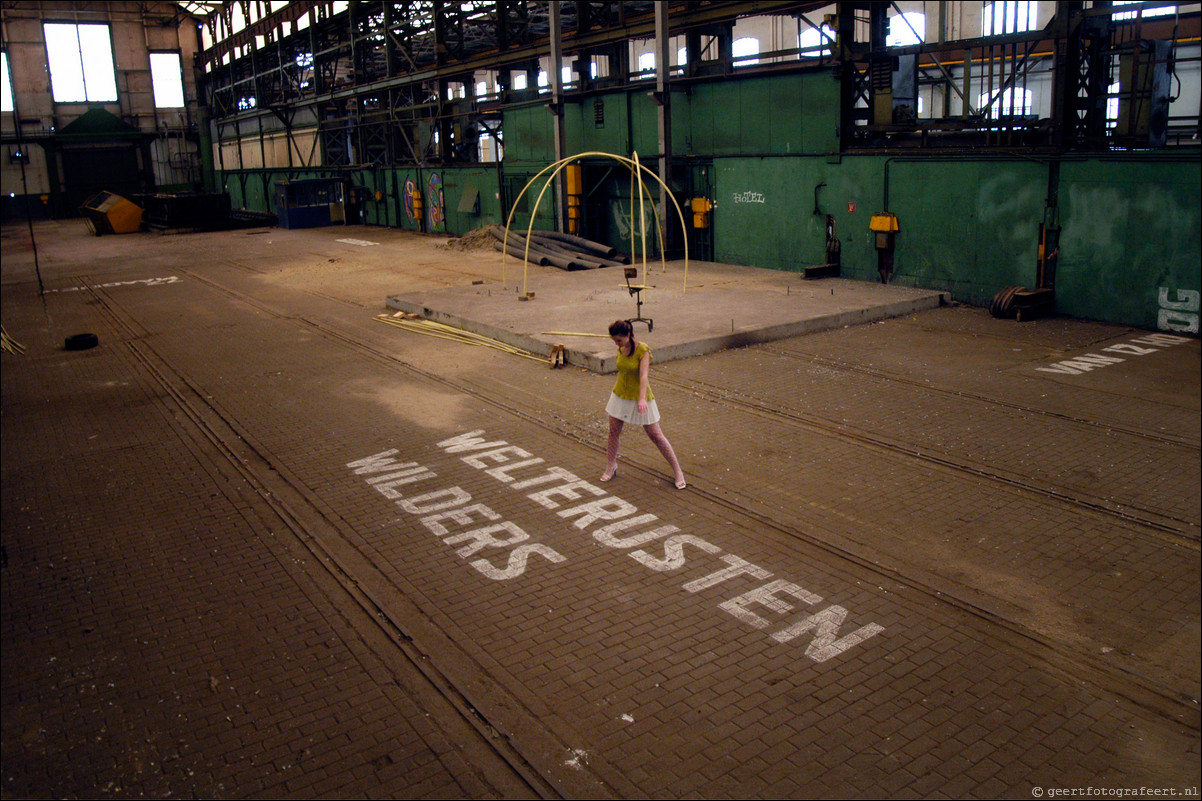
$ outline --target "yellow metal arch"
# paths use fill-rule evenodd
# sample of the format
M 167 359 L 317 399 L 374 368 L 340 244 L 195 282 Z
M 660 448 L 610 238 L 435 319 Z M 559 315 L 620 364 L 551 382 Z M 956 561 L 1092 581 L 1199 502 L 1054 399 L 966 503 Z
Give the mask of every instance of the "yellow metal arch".
M 523 258 L 523 273 L 522 296 L 527 294 L 528 258 L 533 225 L 544 195 L 557 174 L 572 162 L 587 157 L 601 157 L 612 158 L 629 167 L 634 175 L 639 175 L 640 232 L 642 243 L 642 283 L 646 284 L 646 235 L 643 210 L 643 198 L 645 193 L 650 194 L 642 177 L 644 172 L 654 178 L 664 189 L 667 197 L 671 199 L 681 223 L 681 230 L 685 233 L 684 276 L 682 294 L 687 290 L 688 260 L 688 242 L 684 214 L 670 189 L 658 175 L 640 164 L 637 152 L 633 153 L 633 158 L 597 151 L 587 151 L 570 156 L 552 163 L 531 178 L 514 200 L 507 220 L 503 244 L 503 266 L 502 283 L 506 280 L 505 266 L 507 261 L 508 237 L 513 218 L 522 198 L 530 187 L 544 174 L 551 171 L 537 197 L 526 234 L 526 241 Z M 657 209 L 653 205 L 660 242 L 661 261 L 664 257 L 663 230 Z M 633 244 L 633 228 L 632 224 L 632 248 Z

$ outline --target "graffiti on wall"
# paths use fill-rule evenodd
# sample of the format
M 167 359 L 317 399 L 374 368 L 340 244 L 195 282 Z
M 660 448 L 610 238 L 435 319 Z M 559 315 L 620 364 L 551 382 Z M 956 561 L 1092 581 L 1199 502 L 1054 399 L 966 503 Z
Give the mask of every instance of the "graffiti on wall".
M 1175 291 L 1176 298 L 1170 299 L 1170 290 L 1166 287 L 1160 287 L 1158 296 L 1159 304 L 1157 327 L 1161 330 L 1199 334 L 1200 291 L 1180 289 Z
M 416 185 L 414 179 L 407 179 L 404 185 L 403 194 L 404 210 L 409 223 L 414 224 L 418 222 L 417 214 L 418 210 L 415 200 Z
M 443 184 L 439 173 L 431 173 L 427 182 L 426 200 L 427 216 L 427 232 L 446 231 L 446 220 Z

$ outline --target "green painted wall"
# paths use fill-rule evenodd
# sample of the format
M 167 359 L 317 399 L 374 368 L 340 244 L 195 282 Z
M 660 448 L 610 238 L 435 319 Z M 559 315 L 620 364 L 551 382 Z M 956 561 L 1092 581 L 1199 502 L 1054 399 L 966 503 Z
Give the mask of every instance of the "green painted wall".
M 838 81 L 827 71 L 702 84 L 670 94 L 674 154 L 711 156 L 811 154 L 837 153 L 839 148 Z M 650 94 L 655 86 L 649 82 L 643 91 L 622 91 L 564 104 L 564 124 L 567 155 L 591 150 L 630 156 L 634 150 L 652 159 L 658 152 L 657 106 Z M 506 161 L 551 163 L 554 159 L 553 116 L 544 104 L 505 110 L 504 121 Z
M 683 137 L 683 146 L 677 146 L 676 153 L 716 156 L 837 153 L 839 149 L 839 116 L 838 81 L 827 71 L 706 84 L 695 87 L 683 109 L 678 102 L 673 107 L 673 126 Z
M 832 213 L 835 199 L 860 197 L 861 205 L 866 199 L 859 184 L 844 165 L 826 165 L 823 159 L 740 158 L 715 158 L 713 164 L 715 209 L 712 214 L 716 261 L 737 264 L 755 264 L 770 268 L 796 271 L 825 262 L 825 214 Z M 840 220 L 837 233 L 846 251 L 855 239 Z M 818 194 L 823 214 L 813 215 L 814 202 L 813 187 L 824 181 L 829 185 Z M 755 262 L 746 261 L 751 254 Z
M 1025 160 L 917 161 L 906 159 L 883 159 L 889 176 L 888 209 L 898 215 L 902 230 L 897 239 L 894 281 L 924 287 L 950 289 L 956 299 L 975 304 L 986 304 L 1000 288 L 1016 285 L 1036 286 L 1039 226 L 1044 220 L 1050 166 Z M 876 262 L 875 246 L 873 242 L 856 255 Z M 883 199 L 866 212 L 878 211 L 883 204 Z
M 956 300 L 986 306 L 997 291 L 1012 285 L 1036 286 L 1039 224 L 1045 221 L 1061 226 L 1056 282 L 1056 312 L 1149 328 L 1166 328 L 1162 312 L 1167 309 L 1169 324 L 1188 327 L 1202 284 L 1202 252 L 1197 231 L 1202 230 L 1202 170 L 1198 162 L 1164 156 L 1064 161 L 1057 181 L 1052 163 L 1021 159 L 862 156 L 842 158 L 836 165 L 823 158 L 715 158 L 715 257 L 717 261 L 795 271 L 825 261 L 825 214 L 834 216 L 842 246 L 843 276 L 878 281 L 876 245 L 867 227 L 872 213 L 886 209 L 898 215 L 900 227 L 894 259 L 893 283 L 950 290 Z M 1050 181 L 1058 190 L 1058 216 L 1046 209 Z M 821 214 L 814 214 L 814 188 L 824 182 L 817 199 Z
M 1202 225 L 1202 169 L 1198 160 L 1176 161 L 1138 159 L 1096 159 L 1063 163 L 1060 177 L 1061 251 L 1057 274 L 1057 309 L 1070 315 L 1126 323 L 1140 327 L 1173 329 L 1192 313 L 1197 334 L 1197 294 L 1202 287 L 1202 255 L 1198 238 Z M 1172 312 L 1161 320 L 1161 308 Z
M 461 235 L 488 224 L 504 224 L 499 195 L 498 172 L 495 166 L 486 165 L 442 169 L 446 209 L 447 231 Z M 466 195 L 469 199 L 474 194 L 478 211 L 460 210 Z
M 375 168 L 340 172 L 329 170 L 252 170 L 218 172 L 223 191 L 230 193 L 232 208 L 275 212 L 275 182 L 342 175 L 355 187 L 362 188 L 361 222 L 370 225 L 382 225 L 410 230 L 461 235 L 485 225 L 504 222 L 499 195 L 497 166 L 473 165 L 438 169 L 404 168 L 393 169 Z M 422 219 L 413 215 L 410 199 L 415 188 L 422 192 Z M 477 207 L 459 210 L 463 196 L 474 192 L 477 199 Z
M 503 112 L 504 158 L 505 162 L 540 162 L 545 166 L 554 161 L 554 133 L 553 116 L 543 104 L 508 109 Z
M 900 221 L 892 281 L 900 284 L 947 290 L 959 301 L 985 306 L 1004 286 L 1036 286 L 1038 235 L 1041 221 L 1062 227 L 1056 282 L 1057 312 L 1148 328 L 1197 331 L 1202 258 L 1198 233 L 1202 226 L 1202 172 L 1197 156 L 1157 153 L 1065 158 L 1058 166 L 1046 157 L 931 155 L 838 155 L 838 83 L 828 70 L 806 73 L 699 84 L 672 94 L 673 153 L 695 173 L 706 168 L 713 188 L 713 259 L 721 262 L 795 271 L 825 262 L 826 215 L 832 215 L 842 247 L 843 276 L 866 281 L 878 281 L 876 249 L 868 224 L 873 212 L 892 210 Z M 347 173 L 374 198 L 364 206 L 364 221 L 416 230 L 420 224 L 405 213 L 405 183 L 422 188 L 427 214 L 422 229 L 461 234 L 490 223 L 504 223 L 509 204 L 529 178 L 554 161 L 554 117 L 541 102 L 504 111 L 505 160 L 500 172 L 493 166 L 381 169 Z M 563 106 L 567 154 L 596 151 L 628 156 L 636 150 L 653 170 L 658 152 L 657 110 L 647 88 L 600 95 Z M 586 167 L 586 205 L 593 236 L 628 248 L 631 206 L 628 171 L 598 159 Z M 322 171 L 250 171 L 220 174 L 236 208 L 272 209 L 274 180 L 320 176 Z M 552 228 L 555 218 L 554 191 L 547 191 L 535 225 Z M 526 226 L 541 180 L 513 216 L 515 225 Z M 474 188 L 479 194 L 479 213 L 459 212 L 460 199 Z M 441 215 L 431 216 L 431 178 L 442 193 Z M 1049 194 L 1059 202 L 1049 210 Z

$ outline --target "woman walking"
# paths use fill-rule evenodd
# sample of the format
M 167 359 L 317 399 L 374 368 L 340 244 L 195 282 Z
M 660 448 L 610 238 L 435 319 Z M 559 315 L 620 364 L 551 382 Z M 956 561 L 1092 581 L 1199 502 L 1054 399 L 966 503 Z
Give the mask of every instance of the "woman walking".
M 609 430 L 607 452 L 607 468 L 600 478 L 602 482 L 609 482 L 616 474 L 620 439 L 625 423 L 642 425 L 648 436 L 660 451 L 672 469 L 676 488 L 683 490 L 686 486 L 685 477 L 670 443 L 659 426 L 660 417 L 654 396 L 649 386 L 650 346 L 635 340 L 631 323 L 625 320 L 618 320 L 609 325 L 609 333 L 618 349 L 617 363 L 618 377 L 606 407 L 609 418 Z

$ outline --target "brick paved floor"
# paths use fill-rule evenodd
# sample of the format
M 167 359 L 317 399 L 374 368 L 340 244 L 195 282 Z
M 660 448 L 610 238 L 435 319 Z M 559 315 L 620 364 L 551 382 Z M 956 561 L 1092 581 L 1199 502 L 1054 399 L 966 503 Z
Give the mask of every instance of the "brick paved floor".
M 3 356 L 3 789 L 6 796 L 801 797 L 1030 797 L 1033 787 L 1197 787 L 1199 775 L 1199 341 L 1151 346 L 1143 356 L 1078 375 L 1038 369 L 1151 333 L 1056 318 L 1020 325 L 960 307 L 659 366 L 653 375 L 668 432 L 692 480 L 685 493 L 670 488 L 661 459 L 640 431 L 627 432 L 618 479 L 599 485 L 605 430 L 598 408 L 613 379 L 400 332 L 371 319 L 399 283 L 470 282 L 494 269 L 489 257 L 439 252 L 426 240 L 380 231 L 393 256 L 352 252 L 330 231 L 91 239 L 68 225 L 41 228 L 40 259 L 49 292 L 41 301 L 20 232 L 4 230 L 4 327 L 29 350 Z M 63 335 L 96 331 L 100 348 L 62 352 Z

